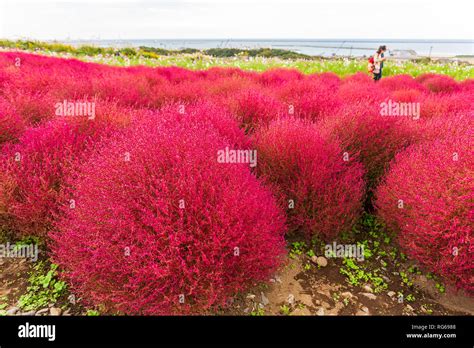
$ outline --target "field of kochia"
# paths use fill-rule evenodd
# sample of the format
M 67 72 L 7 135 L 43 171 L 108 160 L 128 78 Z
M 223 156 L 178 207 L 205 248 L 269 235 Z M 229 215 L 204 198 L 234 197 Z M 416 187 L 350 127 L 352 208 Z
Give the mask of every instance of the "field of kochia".
M 458 81 L 447 75 L 426 73 L 414 77 L 404 74 L 387 77 L 376 83 L 364 72 L 341 77 L 334 73 L 305 74 L 295 69 L 278 68 L 259 72 L 217 67 L 199 71 L 175 67 L 120 67 L 18 52 L 1 52 L 0 63 L 0 231 L 13 241 L 32 236 L 42 240 L 68 286 L 86 305 L 99 306 L 107 313 L 142 314 L 146 315 L 211 313 L 226 306 L 230 297 L 266 281 L 285 263 L 288 235 L 305 240 L 318 239 L 332 244 L 367 212 L 375 214 L 394 235 L 396 243 L 407 256 L 454 287 L 470 295 L 474 293 L 473 237 L 474 187 L 473 131 L 474 79 Z

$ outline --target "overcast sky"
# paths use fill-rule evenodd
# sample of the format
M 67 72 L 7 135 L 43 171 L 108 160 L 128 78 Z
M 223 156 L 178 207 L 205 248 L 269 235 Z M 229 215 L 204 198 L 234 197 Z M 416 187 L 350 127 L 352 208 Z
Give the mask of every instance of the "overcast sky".
M 343 0 L 239 0 L 88 0 L 0 0 L 0 37 L 7 38 L 57 39 L 124 39 L 223 38 L 229 39 L 244 38 L 337 38 L 474 39 L 473 17 L 474 10 L 473 0 L 362 0 L 357 1 Z

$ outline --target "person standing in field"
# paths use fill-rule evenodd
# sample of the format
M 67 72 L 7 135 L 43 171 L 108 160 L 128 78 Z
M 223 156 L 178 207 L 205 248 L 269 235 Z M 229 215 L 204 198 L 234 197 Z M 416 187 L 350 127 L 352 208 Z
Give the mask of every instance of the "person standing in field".
M 371 71 L 372 72 L 374 81 L 377 81 L 381 79 L 384 62 L 386 59 L 384 55 L 387 49 L 385 45 L 379 47 L 374 56 L 369 59 L 369 71 Z

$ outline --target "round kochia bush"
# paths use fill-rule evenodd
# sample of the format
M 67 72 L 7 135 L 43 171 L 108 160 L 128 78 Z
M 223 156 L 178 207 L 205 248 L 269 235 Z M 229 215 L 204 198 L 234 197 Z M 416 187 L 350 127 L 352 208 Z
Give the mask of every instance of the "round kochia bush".
M 330 80 L 318 79 L 313 76 L 312 79 L 301 80 L 297 80 L 286 83 L 283 87 L 279 88 L 277 94 L 282 101 L 286 104 L 288 112 L 299 118 L 316 121 L 326 116 L 331 115 L 337 111 L 340 105 L 340 101 L 335 92 L 338 89 L 334 87 L 334 83 Z
M 413 142 L 416 135 L 414 120 L 400 117 L 381 116 L 380 111 L 380 106 L 367 103 L 361 103 L 344 107 L 340 112 L 333 117 L 328 117 L 321 121 L 318 125 L 326 137 L 336 139 L 340 141 L 344 150 L 359 154 L 359 158 L 366 170 L 366 180 L 369 194 L 383 175 L 391 160 L 397 152 L 402 150 Z
M 357 162 L 354 157 L 343 153 L 337 143 L 321 137 L 317 128 L 311 123 L 301 120 L 287 118 L 274 121 L 267 128 L 259 130 L 256 134 L 255 141 L 258 152 L 258 174 L 273 187 L 281 205 L 287 209 L 290 226 L 292 230 L 302 229 L 303 233 L 308 237 L 316 235 L 327 240 L 350 228 L 359 216 L 364 188 L 362 165 Z
M 251 145 L 250 140 L 239 127 L 239 122 L 224 108 L 214 103 L 202 101 L 201 103 L 187 105 L 174 103 L 163 106 L 158 113 L 151 114 L 148 119 L 144 119 L 143 122 L 159 122 L 164 126 L 168 125 L 171 127 L 176 124 L 182 124 L 183 126 L 202 127 L 211 127 L 216 130 L 219 135 L 230 142 L 230 147 L 238 149 L 249 149 Z M 139 114 L 137 120 L 139 121 L 144 118 Z
M 252 132 L 256 128 L 261 125 L 267 125 L 270 121 L 284 114 L 286 106 L 269 93 L 255 88 L 250 88 L 238 92 L 225 99 L 224 102 L 230 111 L 239 122 L 248 132 Z
M 417 146 L 412 146 L 405 151 L 397 155 L 385 179 L 378 189 L 376 204 L 379 214 L 390 228 L 398 233 L 398 239 L 401 246 L 406 253 L 428 269 L 452 281 L 459 287 L 463 288 L 472 294 L 474 290 L 473 239 L 474 162 L 472 156 L 472 143 L 467 135 L 455 138 L 451 137 L 442 141 L 425 142 Z
M 248 164 L 217 163 L 217 151 L 233 144 L 219 135 L 218 131 L 204 123 L 194 122 L 158 122 L 159 116 L 144 119 L 101 151 L 82 167 L 72 185 L 75 189 L 76 208 L 67 210 L 53 235 L 53 258 L 64 270 L 64 274 L 77 294 L 90 304 L 102 305 L 108 313 L 120 312 L 128 314 L 158 315 L 192 313 L 202 313 L 222 305 L 234 294 L 262 281 L 266 281 L 281 263 L 284 252 L 284 216 L 270 192 L 262 186 L 250 171 Z
M 17 113 L 13 105 L 6 100 L 0 97 L 0 147 L 3 143 L 13 141 L 17 141 L 19 137 L 25 129 L 25 125 L 22 118 Z
M 60 119 L 56 119 L 36 128 L 27 129 L 16 144 L 6 144 L 2 150 L 2 167 L 5 172 L 5 178 L 0 185 L 4 199 L 5 212 L 9 227 L 19 236 L 32 235 L 46 237 L 61 203 L 66 205 L 69 199 L 63 195 L 63 184 L 66 177 L 71 174 L 75 165 L 86 157 L 88 152 L 92 149 L 92 145 L 104 137 L 110 136 L 115 129 L 108 125 L 93 121 L 72 121 Z

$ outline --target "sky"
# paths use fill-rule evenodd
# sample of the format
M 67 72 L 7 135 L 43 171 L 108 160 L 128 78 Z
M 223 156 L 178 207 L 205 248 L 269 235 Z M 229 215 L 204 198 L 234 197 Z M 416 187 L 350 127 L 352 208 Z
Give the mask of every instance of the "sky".
M 474 39 L 474 22 L 471 17 L 474 12 L 474 1 L 469 0 L 301 0 L 162 0 L 0 0 L 0 38 L 18 39 L 23 38 L 43 40 L 142 39 L 181 39 L 204 38 L 235 39 L 249 38 L 260 39 L 264 38 L 345 39 L 365 38 L 370 39 Z

